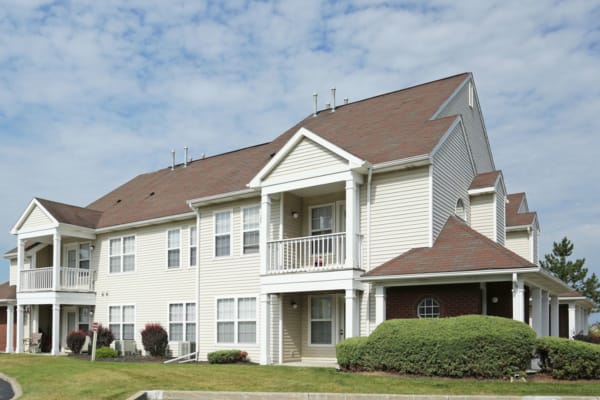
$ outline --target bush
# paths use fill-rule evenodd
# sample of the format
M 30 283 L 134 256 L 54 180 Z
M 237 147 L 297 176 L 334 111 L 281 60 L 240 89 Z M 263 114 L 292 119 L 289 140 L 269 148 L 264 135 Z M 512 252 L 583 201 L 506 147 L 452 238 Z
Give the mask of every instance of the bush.
M 340 342 L 336 347 L 336 355 L 339 366 L 343 369 L 348 370 L 355 371 L 363 369 L 365 353 L 367 350 L 368 337 L 353 337 Z
M 96 351 L 96 359 L 113 358 L 117 358 L 119 353 L 115 350 L 109 347 L 104 346 L 99 348 Z
M 75 354 L 79 354 L 85 342 L 87 336 L 85 332 L 81 330 L 75 330 L 70 332 L 67 338 L 67 345 L 71 350 Z
M 581 333 L 574 336 L 573 339 L 585 342 L 591 343 L 600 344 L 600 335 L 595 334 L 591 333 L 587 335 L 585 335 Z
M 145 350 L 153 356 L 165 356 L 168 345 L 168 335 L 164 328 L 159 324 L 146 324 L 145 329 L 141 331 L 142 343 Z
M 343 358 L 338 360 L 341 366 L 349 369 L 386 370 L 402 373 L 432 376 L 464 377 L 468 376 L 494 378 L 510 376 L 528 368 L 535 341 L 535 332 L 524 323 L 498 317 L 473 315 L 439 319 L 412 319 L 390 320 L 379 325 L 366 341 L 354 340 L 347 345 L 345 340 L 338 345 L 338 353 Z
M 543 337 L 536 340 L 536 352 L 540 360 L 540 367 L 545 371 L 550 372 L 553 377 L 557 379 L 566 379 L 570 380 L 579 379 L 596 379 L 600 378 L 600 347 L 594 344 L 562 338 L 550 337 Z
M 209 353 L 208 353 L 207 357 L 210 364 L 221 364 L 242 362 L 246 361 L 247 353 L 235 349 L 230 350 L 221 350 Z
M 96 347 L 97 349 L 103 347 L 109 347 L 114 340 L 114 336 L 112 332 L 109 328 L 106 328 L 99 324 L 97 330 L 97 340 Z M 93 331 L 89 330 L 88 335 L 90 338 L 90 343 L 89 350 L 91 353 L 91 348 L 93 340 Z

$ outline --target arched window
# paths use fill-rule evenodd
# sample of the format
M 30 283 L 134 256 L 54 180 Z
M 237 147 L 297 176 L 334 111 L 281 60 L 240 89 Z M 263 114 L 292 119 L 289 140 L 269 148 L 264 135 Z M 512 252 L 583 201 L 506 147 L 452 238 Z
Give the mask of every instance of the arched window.
M 466 221 L 466 217 L 464 204 L 462 199 L 459 198 L 457 201 L 455 208 L 455 215 L 462 219 Z
M 439 302 L 435 299 L 431 297 L 426 297 L 420 301 L 417 307 L 417 314 L 419 318 L 438 318 L 440 315 L 440 306 Z

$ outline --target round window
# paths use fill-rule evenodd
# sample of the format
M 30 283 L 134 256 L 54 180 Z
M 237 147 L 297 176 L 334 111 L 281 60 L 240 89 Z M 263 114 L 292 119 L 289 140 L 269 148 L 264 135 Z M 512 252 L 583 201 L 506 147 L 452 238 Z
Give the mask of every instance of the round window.
M 438 318 L 440 315 L 440 305 L 438 301 L 430 297 L 428 297 L 421 300 L 418 305 L 417 310 L 417 314 L 419 318 Z

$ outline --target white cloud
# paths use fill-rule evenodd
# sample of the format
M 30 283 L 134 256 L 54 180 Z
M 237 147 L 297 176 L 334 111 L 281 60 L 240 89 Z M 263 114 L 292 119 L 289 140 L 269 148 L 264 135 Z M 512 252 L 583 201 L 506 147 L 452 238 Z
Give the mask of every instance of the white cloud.
M 587 1 L 552 2 L 467 1 L 321 3 L 317 1 L 272 3 L 268 2 L 207 3 L 187 1 L 57 1 L 4 1 L 0 14 L 0 175 L 5 187 L 0 217 L 6 233 L 33 195 L 84 205 L 135 175 L 168 165 L 170 148 L 190 147 L 193 155 L 212 154 L 269 140 L 312 112 L 312 92 L 318 90 L 320 105 L 329 101 L 329 87 L 337 85 L 338 97 L 355 100 L 464 71 L 473 71 L 497 167 L 503 169 L 510 191 L 528 191 L 531 207 L 539 212 L 543 231 L 542 254 L 549 251 L 551 242 L 567 234 L 593 270 L 600 272 L 600 252 L 597 248 L 599 208 L 596 203 L 600 174 L 595 165 L 600 124 L 597 114 L 600 107 L 600 52 L 599 7 Z M 0 247 L 13 247 L 14 237 L 0 233 Z

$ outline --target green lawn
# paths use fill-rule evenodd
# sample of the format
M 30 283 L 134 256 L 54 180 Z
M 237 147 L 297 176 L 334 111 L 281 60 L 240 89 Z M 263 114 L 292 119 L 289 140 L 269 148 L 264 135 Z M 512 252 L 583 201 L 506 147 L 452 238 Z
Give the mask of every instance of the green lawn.
M 155 389 L 174 390 L 334 392 L 394 393 L 407 394 L 556 395 L 575 395 L 596 396 L 600 391 L 600 382 L 514 383 L 502 381 L 487 381 L 429 378 L 414 378 L 344 373 L 336 372 L 332 369 L 244 365 L 167 365 L 155 363 L 137 363 L 89 362 L 67 357 L 58 357 L 0 354 L 0 372 L 17 379 L 23 390 L 23 399 L 62 399 L 66 398 L 93 399 L 126 398 L 138 391 Z

